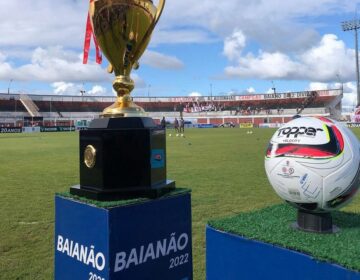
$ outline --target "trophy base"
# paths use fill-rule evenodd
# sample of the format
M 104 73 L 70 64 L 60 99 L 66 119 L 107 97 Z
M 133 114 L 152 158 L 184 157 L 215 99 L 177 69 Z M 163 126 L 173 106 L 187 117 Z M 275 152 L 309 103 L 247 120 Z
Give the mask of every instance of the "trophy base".
M 134 189 L 130 188 L 128 189 L 124 188 L 120 189 L 106 189 L 98 190 L 90 188 L 83 187 L 79 185 L 72 186 L 70 189 L 71 194 L 90 199 L 100 201 L 113 201 L 126 199 L 137 198 L 149 198 L 154 199 L 162 196 L 170 192 L 175 189 L 175 181 L 168 180 L 162 184 L 160 184 L 155 188 L 144 188 Z
M 129 117 L 143 117 L 147 116 L 147 114 L 144 110 L 144 109 L 134 103 L 131 99 L 130 95 L 126 94 L 126 95 L 119 97 L 118 97 L 116 102 L 110 106 L 104 109 L 104 111 L 99 115 L 103 118 L 110 118 Z
M 166 139 L 165 130 L 157 127 L 153 119 L 146 117 L 121 117 L 119 118 L 106 118 L 94 119 L 87 130 L 80 131 L 80 187 L 75 187 L 71 188 L 71 194 L 85 197 L 96 200 L 115 200 L 139 197 L 157 197 L 175 188 L 175 182 L 167 180 L 166 173 Z

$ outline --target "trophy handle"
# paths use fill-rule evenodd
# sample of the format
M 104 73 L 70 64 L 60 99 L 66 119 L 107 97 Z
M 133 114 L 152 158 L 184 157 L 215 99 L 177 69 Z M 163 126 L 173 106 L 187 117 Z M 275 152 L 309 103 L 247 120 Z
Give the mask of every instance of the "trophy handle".
M 107 72 L 110 74 L 113 73 L 113 69 L 114 71 L 113 66 L 110 62 L 107 68 Z
M 159 0 L 159 3 L 157 9 L 157 13 L 155 17 L 154 26 L 154 28 L 160 18 L 161 15 L 163 11 L 165 4 L 165 0 Z
M 157 9 L 157 13 L 156 13 L 154 21 L 147 31 L 142 41 L 143 42 L 138 45 L 142 45 L 142 43 L 149 39 L 156 25 L 159 20 L 164 8 L 166 0 L 159 0 L 159 3 Z M 132 57 L 137 57 L 141 49 L 137 51 L 136 51 Z M 137 66 L 136 64 L 135 69 L 139 68 L 138 64 Z

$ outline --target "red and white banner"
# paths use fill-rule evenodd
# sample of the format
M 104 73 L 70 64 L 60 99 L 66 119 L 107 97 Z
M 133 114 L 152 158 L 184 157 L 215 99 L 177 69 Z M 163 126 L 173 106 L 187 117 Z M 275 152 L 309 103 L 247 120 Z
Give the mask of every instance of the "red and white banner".
M 90 45 L 91 41 L 91 37 L 93 38 L 95 46 L 96 52 L 96 63 L 101 64 L 102 62 L 102 55 L 100 49 L 93 31 L 90 19 L 90 16 L 88 12 L 86 27 L 85 37 L 83 55 L 83 64 L 87 64 L 89 55 Z M 90 0 L 90 4 L 91 3 L 95 0 Z

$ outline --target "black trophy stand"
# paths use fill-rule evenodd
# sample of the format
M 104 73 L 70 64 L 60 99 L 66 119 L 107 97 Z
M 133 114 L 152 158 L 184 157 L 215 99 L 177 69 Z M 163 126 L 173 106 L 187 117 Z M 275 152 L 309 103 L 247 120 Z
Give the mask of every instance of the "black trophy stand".
M 318 213 L 307 211 L 298 208 L 297 217 L 297 222 L 293 223 L 292 227 L 298 230 L 315 233 L 335 233 L 339 231 L 339 228 L 333 225 L 331 213 L 329 212 L 322 213 Z
M 152 118 L 146 117 L 127 117 L 125 118 L 106 118 L 96 119 L 92 121 L 88 129 L 80 131 L 80 185 L 71 187 L 70 192 L 71 194 L 101 201 L 120 200 L 130 198 L 146 197 L 155 198 L 169 192 L 175 188 L 175 182 L 167 180 L 166 173 L 166 140 L 165 129 L 158 127 Z

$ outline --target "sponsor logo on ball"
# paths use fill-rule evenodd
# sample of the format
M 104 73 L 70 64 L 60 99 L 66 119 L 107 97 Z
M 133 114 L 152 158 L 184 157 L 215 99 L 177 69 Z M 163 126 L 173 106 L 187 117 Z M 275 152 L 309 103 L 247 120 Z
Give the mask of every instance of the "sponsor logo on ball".
M 308 127 L 303 127 L 305 126 L 299 127 L 293 126 L 295 127 L 290 127 L 282 128 L 278 130 L 278 137 L 284 137 L 288 138 L 292 137 L 297 138 L 302 136 L 311 137 L 316 137 L 316 135 L 318 131 L 322 131 L 323 132 L 324 130 L 320 128 Z

